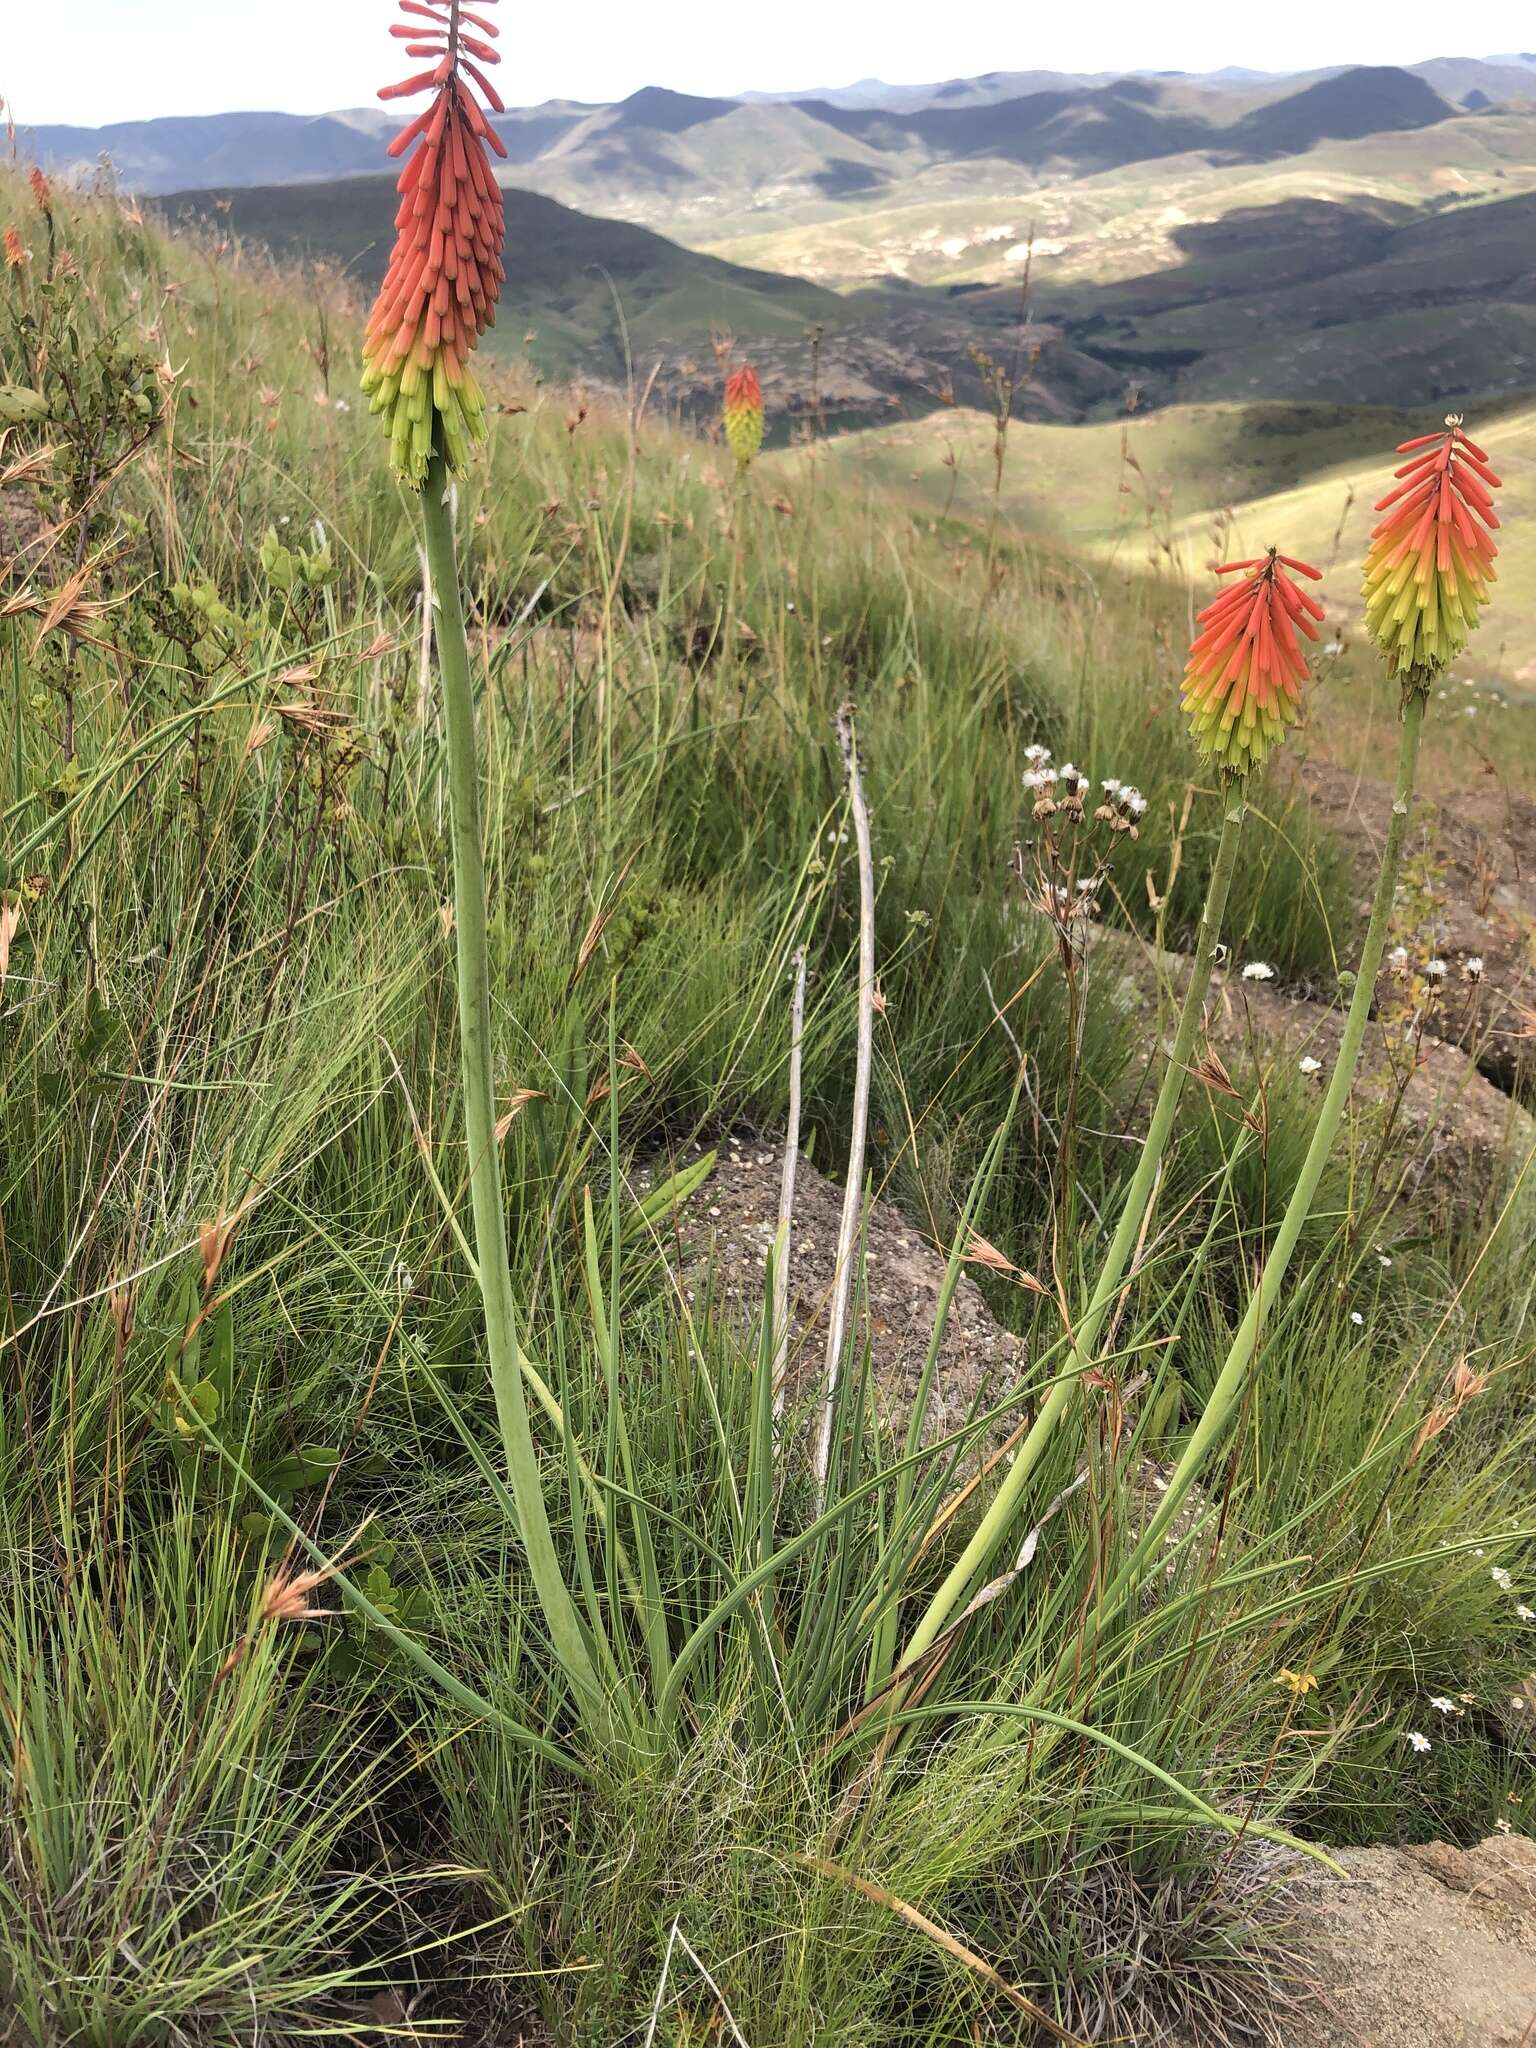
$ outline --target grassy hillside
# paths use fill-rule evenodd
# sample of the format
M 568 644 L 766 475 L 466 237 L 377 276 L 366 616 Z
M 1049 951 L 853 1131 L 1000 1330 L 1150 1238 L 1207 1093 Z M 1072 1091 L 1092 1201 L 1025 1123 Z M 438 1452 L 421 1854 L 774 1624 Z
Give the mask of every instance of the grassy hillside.
M 1223 944 L 1338 1023 L 1373 879 L 1284 768 L 1256 774 L 1241 805 L 1195 758 L 1177 703 L 1195 583 L 923 503 L 799 452 L 737 472 L 724 451 L 487 359 L 491 438 L 447 503 L 402 490 L 356 391 L 358 304 L 334 273 L 289 270 L 226 232 L 172 234 L 132 205 L 34 193 L 0 170 L 0 210 L 23 242 L 0 312 L 0 1661 L 0 2008 L 18 2048 L 178 2040 L 219 2048 L 452 2036 L 562 2048 L 623 2041 L 886 2048 L 1262 2033 L 1293 1974 L 1293 1927 L 1272 1901 L 1266 1850 L 1536 1826 L 1536 1787 L 1511 1708 L 1530 1666 L 1533 1234 L 1510 1105 L 1447 1212 L 1425 1195 L 1441 1141 L 1397 1112 L 1424 1039 L 1417 995 L 1373 1026 L 1370 1077 L 1348 1108 L 1263 1345 L 1233 1339 L 1321 1114 L 1318 1074 L 1250 1046 L 1162 1062 L 1172 991 L 1138 939 L 1189 949 L 1217 878 Z M 776 1183 L 798 1036 L 802 1196 L 783 1241 L 795 1276 L 816 1169 L 826 1214 L 894 1203 L 878 1255 L 846 1258 L 853 1321 L 820 1500 L 821 1346 L 798 1340 L 776 1419 L 772 1215 L 728 1233 L 710 1187 Z M 1105 822 L 1027 788 L 1043 748 L 1146 795 Z M 1395 932 L 1420 955 L 1442 903 L 1422 809 Z M 1112 1230 L 1134 1251 L 1092 1345 L 1083 1334 Z M 1453 785 L 1479 758 L 1436 706 L 1434 758 Z M 1329 693 L 1317 691 L 1287 756 L 1329 748 Z M 1166 1154 L 1147 1151 L 1151 1088 L 1179 1084 Z M 1392 727 L 1399 693 L 1360 667 L 1355 694 Z M 1225 413 L 1211 410 L 1206 475 L 1236 460 Z M 460 573 L 422 578 L 447 510 Z M 465 1064 L 490 1084 L 485 1143 L 466 1110 Z M 1102 899 L 1094 943 L 1058 896 Z M 947 1404 L 923 1432 L 927 1359 Z M 452 661 L 462 581 L 469 661 Z M 511 1304 L 484 1305 L 504 1255 Z
M 816 322 L 837 328 L 850 317 L 843 298 L 806 281 L 773 276 L 681 248 L 637 226 L 580 214 L 540 195 L 508 187 L 504 194 L 509 245 L 516 253 L 494 344 L 504 353 L 526 353 L 542 369 L 556 374 L 580 368 L 623 377 L 625 322 L 631 347 L 643 347 L 660 338 L 706 347 L 711 326 L 765 336 L 800 335 Z M 258 239 L 279 254 L 329 262 L 370 291 L 381 281 L 393 241 L 394 177 L 385 174 L 335 182 L 181 192 L 159 202 L 166 218 Z
M 1358 621 L 1357 582 L 1349 566 L 1360 559 L 1383 483 L 1383 452 L 1434 423 L 1435 412 L 1334 405 L 1249 401 L 1176 404 L 1142 415 L 1077 426 L 1019 420 L 1010 427 L 1000 504 L 1011 526 L 1081 545 L 1092 557 L 1136 565 L 1176 563 L 1182 573 L 1195 574 L 1214 554 L 1240 553 L 1280 538 L 1303 557 L 1329 565 L 1329 615 L 1338 628 Z M 849 433 L 820 447 L 817 462 L 842 484 L 864 478 L 937 511 L 980 522 L 990 517 L 994 478 L 992 421 L 975 411 L 956 410 L 919 421 Z M 1508 549 L 1479 649 L 1479 664 L 1525 692 L 1536 686 L 1536 579 L 1529 550 Z M 1487 405 L 1471 415 L 1505 481 L 1515 526 L 1536 512 L 1536 411 L 1527 404 Z
M 946 392 L 977 401 L 987 381 L 972 352 L 981 330 L 968 313 L 933 294 L 872 290 L 840 295 L 801 278 L 773 276 L 681 247 L 631 223 L 584 215 L 540 195 L 506 186 L 503 190 L 511 264 L 499 320 L 486 345 L 495 353 L 524 360 L 540 374 L 592 378 L 614 386 L 647 382 L 655 367 L 654 402 L 714 422 L 720 401 L 713 343 L 727 336 L 756 363 L 769 394 L 777 439 L 809 415 L 839 423 L 933 408 Z M 166 220 L 193 233 L 250 238 L 258 265 L 265 249 L 330 266 L 364 288 L 376 287 L 387 263 L 397 201 L 391 177 L 170 194 L 156 204 Z M 1052 416 L 1071 417 L 1119 389 L 1119 374 L 1051 332 L 1023 406 Z

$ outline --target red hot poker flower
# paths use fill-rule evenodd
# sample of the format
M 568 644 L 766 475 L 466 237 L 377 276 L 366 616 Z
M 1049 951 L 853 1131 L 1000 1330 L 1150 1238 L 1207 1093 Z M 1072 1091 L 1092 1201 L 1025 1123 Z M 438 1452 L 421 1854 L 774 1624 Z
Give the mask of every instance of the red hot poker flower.
M 1287 570 L 1317 581 L 1322 571 L 1270 549 L 1261 558 L 1219 565 L 1216 574 L 1249 572 L 1197 616 L 1202 630 L 1191 646 L 1183 684 L 1183 704 L 1202 755 L 1217 760 L 1226 775 L 1240 776 L 1262 761 L 1296 717 L 1301 685 L 1310 674 L 1297 637 L 1298 630 L 1312 640 L 1324 608 L 1296 584 Z
M 49 211 L 51 204 L 51 189 L 47 179 L 39 167 L 34 165 L 29 172 L 29 182 L 34 199 L 39 208 L 45 213 Z
M 1393 673 L 1426 674 L 1441 671 L 1461 652 L 1486 600 L 1497 549 L 1488 532 L 1499 525 L 1490 493 L 1501 485 L 1482 449 L 1465 436 L 1460 416 L 1450 415 L 1442 432 L 1407 440 L 1396 451 L 1410 459 L 1394 472 L 1399 482 L 1374 508 L 1386 515 L 1373 529 L 1363 569 L 1368 625 Z
M 431 90 L 431 103 L 405 126 L 388 147 L 391 157 L 411 151 L 398 180 L 397 240 L 365 336 L 363 386 L 374 411 L 388 418 L 393 465 L 405 481 L 422 485 L 436 438 L 451 471 L 467 468 L 469 443 L 484 434 L 484 399 L 466 360 L 482 333 L 492 324 L 503 271 L 504 211 L 487 153 L 507 154 L 466 79 L 472 80 L 494 113 L 505 108 L 481 67 L 499 62 L 494 23 L 455 0 L 398 0 L 404 20 L 390 29 L 411 56 L 429 60 L 425 69 L 380 90 L 386 100 Z
M 3 239 L 5 259 L 9 267 L 18 269 L 27 261 L 28 253 L 15 227 L 11 225 L 5 229 Z
M 760 449 L 764 433 L 764 404 L 759 378 L 753 368 L 745 366 L 729 373 L 726 381 L 724 407 L 724 425 L 726 438 L 739 467 L 745 468 Z

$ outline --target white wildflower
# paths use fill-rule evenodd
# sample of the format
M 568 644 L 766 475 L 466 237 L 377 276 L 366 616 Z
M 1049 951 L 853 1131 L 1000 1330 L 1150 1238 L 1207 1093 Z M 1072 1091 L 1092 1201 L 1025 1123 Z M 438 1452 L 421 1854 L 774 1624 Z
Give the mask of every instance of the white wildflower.
M 1422 1753 L 1429 1751 L 1431 1747 L 1430 1739 L 1418 1731 L 1405 1731 L 1405 1738 L 1415 1752 Z
M 1461 970 L 1463 978 L 1469 982 L 1478 982 L 1483 978 L 1484 970 L 1484 959 L 1480 956 L 1470 956 L 1464 962 Z
M 1299 1071 L 1305 1076 L 1311 1076 L 1321 1071 L 1322 1062 L 1313 1056 L 1305 1055 L 1298 1062 Z
M 1517 1617 L 1523 1621 L 1536 1620 L 1536 1611 L 1524 1603 L 1518 1603 L 1515 1610 Z
M 1050 761 L 1052 752 L 1047 748 L 1038 744 L 1032 744 L 1024 749 L 1023 758 L 1033 766 L 1037 767 Z
M 1512 1590 L 1512 1577 L 1507 1569 L 1499 1566 L 1490 1567 L 1490 1576 L 1493 1581 L 1500 1589 L 1506 1592 Z
M 1431 1707 L 1443 1715 L 1452 1716 L 1459 1715 L 1462 1711 L 1455 1701 L 1446 1696 L 1432 1696 L 1428 1703 Z
M 1447 975 L 1448 969 L 1447 963 L 1442 959 L 1436 958 L 1429 961 L 1426 966 L 1425 973 L 1428 978 L 1438 980 L 1444 979 Z
M 1242 970 L 1242 979 L 1255 982 L 1266 982 L 1274 979 L 1274 968 L 1264 961 L 1254 961 L 1245 965 Z
M 1350 1311 L 1350 1322 L 1357 1327 L 1364 1327 L 1364 1317 L 1362 1313 L 1358 1311 Z

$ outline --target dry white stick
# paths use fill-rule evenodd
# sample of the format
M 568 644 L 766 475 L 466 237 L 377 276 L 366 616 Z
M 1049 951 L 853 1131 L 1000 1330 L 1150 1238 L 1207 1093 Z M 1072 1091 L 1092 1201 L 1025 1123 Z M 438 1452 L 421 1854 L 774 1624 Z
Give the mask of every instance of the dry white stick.
M 807 965 L 806 949 L 802 945 L 794 955 L 795 981 L 792 1002 L 786 1139 L 782 1165 L 776 1245 L 772 1314 L 774 1319 L 774 1414 L 781 1417 L 785 1403 L 789 1341 L 789 1297 L 791 1230 L 798 1156 L 804 1011 Z
M 847 781 L 857 846 L 860 898 L 859 956 L 856 1065 L 848 1168 L 839 1234 L 825 1360 L 825 1392 L 815 1459 L 816 1508 L 819 1514 L 826 1503 L 836 1402 L 846 1336 L 847 1312 L 863 1202 L 864 1158 L 869 1106 L 875 988 L 874 887 L 869 821 L 859 768 L 851 704 L 838 712 L 837 730 Z

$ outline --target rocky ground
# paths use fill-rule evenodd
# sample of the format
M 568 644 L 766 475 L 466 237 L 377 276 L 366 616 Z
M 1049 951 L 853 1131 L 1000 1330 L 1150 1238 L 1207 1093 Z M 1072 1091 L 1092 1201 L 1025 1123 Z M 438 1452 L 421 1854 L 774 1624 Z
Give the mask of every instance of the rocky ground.
M 1319 1873 L 1299 1879 L 1294 1892 L 1298 1910 L 1316 1919 L 1319 2010 L 1303 2033 L 1284 2035 L 1284 2048 L 1407 2048 L 1528 2048 L 1536 2039 L 1536 1842 L 1521 1836 L 1494 1836 L 1466 1851 L 1443 1843 L 1403 1848 L 1369 1848 L 1341 1852 L 1348 1882 Z
M 1504 1087 L 1536 1068 L 1536 800 L 1507 786 L 1491 766 L 1458 789 L 1416 804 L 1408 850 L 1410 877 L 1426 912 L 1423 938 L 1449 970 L 1437 1001 L 1436 1034 L 1473 1056 L 1480 1068 Z M 1315 811 L 1355 860 L 1364 916 L 1390 811 L 1391 785 L 1316 759 L 1303 759 L 1296 771 Z M 1468 962 L 1482 962 L 1475 979 L 1467 977 Z

